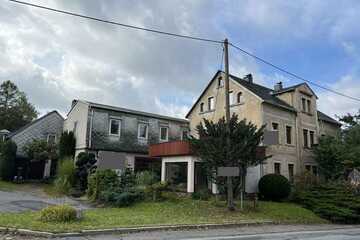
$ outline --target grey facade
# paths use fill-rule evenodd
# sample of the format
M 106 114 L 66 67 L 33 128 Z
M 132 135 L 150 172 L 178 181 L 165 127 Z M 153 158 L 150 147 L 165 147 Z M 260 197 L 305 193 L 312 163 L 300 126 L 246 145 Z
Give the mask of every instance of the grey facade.
M 57 111 L 53 111 L 35 120 L 27 125 L 12 133 L 8 135 L 8 138 L 15 142 L 17 145 L 17 155 L 20 157 L 27 157 L 23 149 L 26 144 L 36 139 L 37 140 L 53 141 L 56 143 L 60 138 L 63 128 L 64 119 Z
M 98 166 L 106 168 L 109 166 L 116 169 L 121 169 L 126 165 L 134 168 L 136 158 L 146 158 L 148 154 L 148 145 L 166 141 L 181 140 L 183 135 L 187 134 L 189 129 L 187 120 L 149 113 L 84 101 L 79 100 L 75 100 L 66 120 L 64 126 L 64 130 L 70 131 L 74 131 L 77 142 L 76 153 L 87 151 L 96 153 L 98 160 Z M 160 131 L 163 131 L 163 138 L 160 137 Z

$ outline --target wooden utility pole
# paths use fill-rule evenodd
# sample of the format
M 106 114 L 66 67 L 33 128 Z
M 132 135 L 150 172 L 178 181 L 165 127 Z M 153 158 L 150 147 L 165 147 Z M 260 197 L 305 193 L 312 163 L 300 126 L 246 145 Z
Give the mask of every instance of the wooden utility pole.
M 228 43 L 228 39 L 224 39 L 224 48 L 225 76 L 225 118 L 227 126 L 226 130 L 227 130 L 227 157 L 226 161 L 229 163 L 230 140 L 230 109 L 229 88 L 229 64 Z M 228 209 L 231 211 L 235 210 L 234 204 L 233 193 L 232 177 L 228 175 L 227 180 L 227 195 Z M 228 166 L 231 167 L 233 166 Z

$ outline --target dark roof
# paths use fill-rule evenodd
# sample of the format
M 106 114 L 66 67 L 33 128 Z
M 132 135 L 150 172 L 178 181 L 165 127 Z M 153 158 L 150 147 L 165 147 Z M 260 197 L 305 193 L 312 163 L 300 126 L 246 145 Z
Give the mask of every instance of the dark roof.
M 232 75 L 230 75 L 230 77 L 243 86 L 258 96 L 266 102 L 266 103 L 277 106 L 290 111 L 296 112 L 295 108 L 285 102 L 272 94 L 275 92 L 271 89 L 254 83 L 251 83 L 248 81 Z
M 326 122 L 338 125 L 341 125 L 341 123 L 340 123 L 336 120 L 325 114 L 319 111 L 317 111 L 318 113 L 318 119 Z
M 303 82 L 303 83 L 298 84 L 284 88 L 280 89 L 282 90 L 274 91 L 274 95 L 275 95 L 291 91 L 293 91 L 300 86 L 303 85 L 307 86 L 309 88 L 316 98 L 318 98 L 314 91 L 313 91 L 307 83 Z
M 119 107 L 107 105 L 96 103 L 91 102 L 87 101 L 83 101 L 83 102 L 88 103 L 90 107 L 109 110 L 120 112 L 129 113 L 137 115 L 151 117 L 168 120 L 186 123 L 188 123 L 188 120 L 184 119 L 167 116 L 151 113 L 140 111 L 130 109 Z
M 43 119 L 52 114 L 55 113 L 59 116 L 64 120 L 64 118 L 55 110 L 53 111 L 52 111 L 33 121 L 24 126 L 17 130 L 9 134 L 8 137 L 12 137 L 16 135 L 24 130 L 29 127 Z
M 272 105 L 285 109 L 289 111 L 296 112 L 296 109 L 274 95 L 273 94 L 273 90 L 269 88 L 256 84 L 235 76 L 230 74 L 230 78 L 237 82 L 259 97 L 265 102 Z M 186 119 L 198 103 L 203 95 L 207 90 L 210 86 L 211 84 L 219 73 L 223 73 L 219 69 L 203 91 L 186 116 Z

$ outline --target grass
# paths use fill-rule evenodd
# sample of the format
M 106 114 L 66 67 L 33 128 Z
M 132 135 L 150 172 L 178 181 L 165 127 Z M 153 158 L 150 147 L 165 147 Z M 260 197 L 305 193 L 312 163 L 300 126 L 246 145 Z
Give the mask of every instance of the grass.
M 265 220 L 271 220 L 277 223 L 301 223 L 305 224 L 320 223 L 326 223 L 326 221 L 318 217 L 310 211 L 291 203 L 259 202 L 259 206 L 256 210 L 250 209 L 247 205 L 246 210 L 231 212 L 227 211 L 223 202 L 215 204 L 213 201 L 200 201 L 189 199 L 182 199 L 180 200 L 169 200 L 161 202 L 143 202 L 127 208 L 101 208 L 84 211 L 84 216 L 82 220 L 69 223 L 44 223 L 39 220 L 39 212 L 29 212 L 17 214 L 0 214 L 0 226 L 5 227 L 25 228 L 29 229 L 55 232 L 78 231 L 88 229 L 95 229 L 136 226 L 152 225 L 183 224 L 212 223 L 222 223 L 237 222 L 247 220 L 256 220 L 260 221 Z
M 0 191 L 13 191 L 20 185 L 13 183 L 4 181 L 0 181 Z

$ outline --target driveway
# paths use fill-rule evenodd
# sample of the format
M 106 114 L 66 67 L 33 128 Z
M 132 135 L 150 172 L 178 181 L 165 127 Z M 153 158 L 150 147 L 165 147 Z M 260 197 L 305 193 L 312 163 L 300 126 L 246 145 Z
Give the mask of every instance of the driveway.
M 4 213 L 6 212 L 17 213 L 27 211 L 35 211 L 40 210 L 45 207 L 52 205 L 67 204 L 72 206 L 79 210 L 88 209 L 91 207 L 85 203 L 72 199 L 68 197 L 50 197 L 44 193 L 43 193 L 41 189 L 36 189 L 37 186 L 33 186 L 35 187 L 29 191 L 0 191 L 0 212 Z

